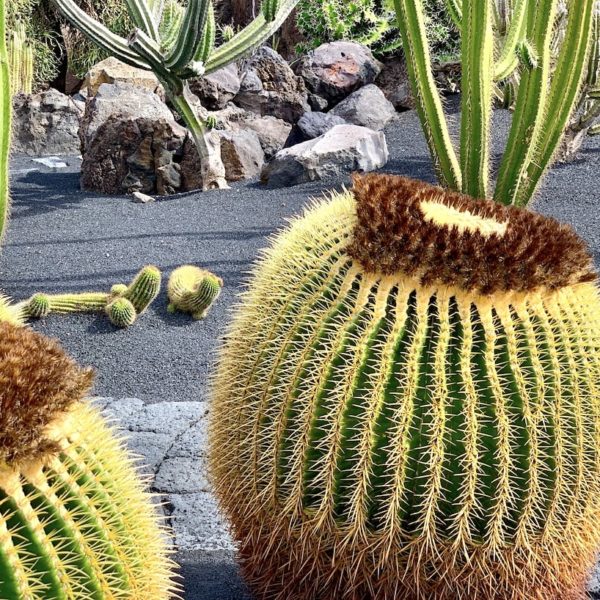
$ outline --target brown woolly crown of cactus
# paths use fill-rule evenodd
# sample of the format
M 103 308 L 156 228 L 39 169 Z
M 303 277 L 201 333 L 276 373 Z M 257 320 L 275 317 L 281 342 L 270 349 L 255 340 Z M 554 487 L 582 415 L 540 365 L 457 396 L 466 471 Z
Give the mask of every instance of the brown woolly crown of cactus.
M 58 343 L 26 328 L 0 322 L 0 461 L 9 462 L 23 458 L 34 459 L 51 451 L 58 451 L 57 443 L 46 436 L 46 429 L 59 415 L 63 414 L 74 404 L 82 400 L 91 388 L 95 376 L 91 368 L 83 369 L 66 355 Z
M 581 282 L 594 281 L 597 277 L 588 248 L 571 227 L 544 216 L 512 206 L 504 206 L 490 200 L 475 200 L 468 196 L 419 181 L 399 176 L 369 174 L 364 176 L 354 175 L 352 192 L 356 200 L 358 221 L 348 253 L 361 262 L 367 271 L 388 274 L 400 273 L 420 279 L 421 285 L 442 284 L 486 294 L 498 292 L 519 292 L 541 288 L 556 289 Z
M 210 433 L 210 467 L 216 491 L 238 543 L 243 572 L 257 599 L 266 600 L 584 600 L 586 575 L 594 562 L 600 542 L 600 303 L 590 253 L 572 229 L 523 209 L 505 208 L 400 177 L 372 175 L 355 178 L 354 189 L 316 204 L 279 236 L 257 267 L 225 340 L 214 386 Z

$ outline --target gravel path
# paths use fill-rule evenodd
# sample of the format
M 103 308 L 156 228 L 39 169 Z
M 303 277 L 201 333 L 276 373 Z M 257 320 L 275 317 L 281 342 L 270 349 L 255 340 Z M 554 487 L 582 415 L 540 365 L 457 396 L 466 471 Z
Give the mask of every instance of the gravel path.
M 103 316 L 51 317 L 35 324 L 37 330 L 58 338 L 77 359 L 98 369 L 96 392 L 108 414 L 118 417 L 130 436 L 129 446 L 144 457 L 145 471 L 154 476 L 154 489 L 167 501 L 166 510 L 174 528 L 187 600 L 248 600 L 234 561 L 232 547 L 209 492 L 203 472 L 196 466 L 203 463 L 208 379 L 218 342 L 227 321 L 228 312 L 259 249 L 266 245 L 266 239 L 283 226 L 285 219 L 299 213 L 311 197 L 346 182 L 335 181 L 278 190 L 265 190 L 255 183 L 236 185 L 232 190 L 202 194 L 188 194 L 145 205 L 134 204 L 126 197 L 102 197 L 78 191 L 78 159 L 66 159 L 70 167 L 54 172 L 23 157 L 14 157 L 12 164 L 13 214 L 0 262 L 1 290 L 19 300 L 37 291 L 59 292 L 108 289 L 115 282 L 128 281 L 143 264 L 154 263 L 167 274 L 182 263 L 193 262 L 213 270 L 225 279 L 225 291 L 205 322 L 196 323 L 183 316 L 167 314 L 165 293 L 128 331 L 116 331 Z M 600 213 L 596 199 L 600 158 L 600 138 L 592 138 L 576 162 L 554 169 L 548 178 L 534 208 L 573 225 L 592 247 L 596 260 L 600 264 Z M 430 161 L 416 115 L 406 112 L 386 131 L 392 159 L 385 170 L 433 181 Z M 494 122 L 497 150 L 506 134 L 508 115 L 499 111 Z

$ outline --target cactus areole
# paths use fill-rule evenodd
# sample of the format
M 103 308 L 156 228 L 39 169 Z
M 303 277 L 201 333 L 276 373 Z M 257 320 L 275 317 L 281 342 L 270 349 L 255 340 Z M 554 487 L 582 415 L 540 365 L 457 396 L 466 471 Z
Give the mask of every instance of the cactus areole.
M 244 573 L 257 598 L 273 600 L 475 600 L 582 599 L 600 540 L 600 308 L 593 262 L 587 248 L 570 227 L 520 208 L 504 206 L 401 177 L 373 175 L 355 178 L 353 189 L 316 204 L 281 234 L 259 264 L 225 341 L 215 382 L 211 420 L 211 471 L 218 495 L 237 539 Z

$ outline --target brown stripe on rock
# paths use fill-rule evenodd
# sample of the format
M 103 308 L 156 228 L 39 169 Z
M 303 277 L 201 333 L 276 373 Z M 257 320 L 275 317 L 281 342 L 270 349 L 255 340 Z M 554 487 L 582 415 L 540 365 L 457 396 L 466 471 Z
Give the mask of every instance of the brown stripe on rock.
M 420 279 L 423 285 L 446 285 L 487 294 L 499 291 L 523 292 L 539 288 L 555 289 L 596 279 L 592 258 L 586 244 L 571 227 L 522 208 L 501 205 L 489 200 L 477 200 L 465 195 L 405 177 L 375 174 L 353 176 L 353 191 L 357 205 L 357 225 L 348 251 L 367 271 L 389 275 L 400 273 Z
M 0 322 L 0 461 L 7 462 L 23 459 L 33 459 L 58 450 L 57 444 L 46 436 L 46 428 L 89 392 L 93 379 L 92 369 L 83 369 L 67 356 L 58 343 L 26 328 L 20 328 Z

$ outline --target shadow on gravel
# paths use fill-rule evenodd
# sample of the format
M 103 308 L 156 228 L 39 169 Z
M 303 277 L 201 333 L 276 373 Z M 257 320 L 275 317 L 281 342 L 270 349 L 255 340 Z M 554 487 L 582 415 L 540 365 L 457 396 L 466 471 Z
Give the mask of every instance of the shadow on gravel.
M 180 573 L 184 580 L 184 590 L 185 598 L 195 598 L 203 600 L 252 600 L 236 565 L 229 557 L 216 555 L 201 555 L 187 554 L 182 557 L 176 557 L 181 567 Z

